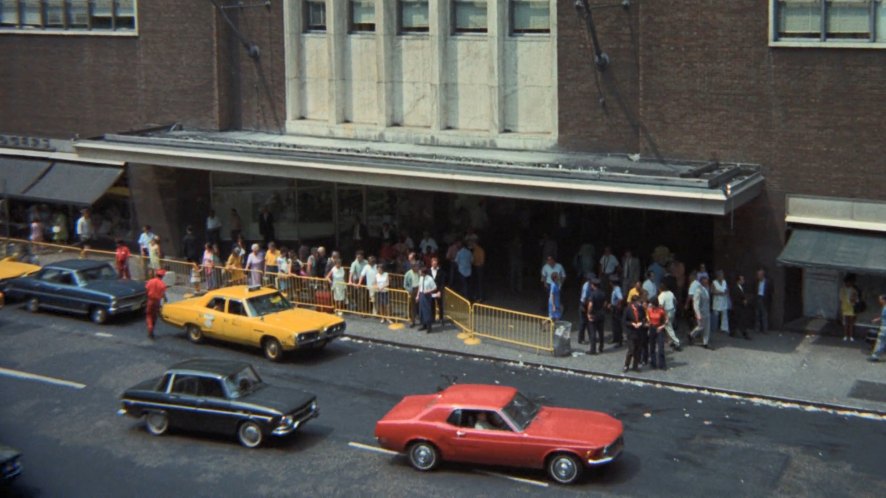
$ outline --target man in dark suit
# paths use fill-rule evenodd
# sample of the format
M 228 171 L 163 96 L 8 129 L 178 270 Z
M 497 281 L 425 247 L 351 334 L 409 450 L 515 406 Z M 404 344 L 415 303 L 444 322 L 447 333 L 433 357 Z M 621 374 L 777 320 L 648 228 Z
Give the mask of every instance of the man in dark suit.
M 639 371 L 639 365 L 641 353 L 641 335 L 646 333 L 645 326 L 646 318 L 646 314 L 638 296 L 632 296 L 630 304 L 626 306 L 623 315 L 623 327 L 626 332 L 627 346 L 625 361 L 623 370 L 627 371 L 629 367 L 635 371 Z
M 756 332 L 766 334 L 768 330 L 768 316 L 772 298 L 772 287 L 771 280 L 767 277 L 764 269 L 758 269 L 756 283 L 754 291 L 755 328 Z
M 604 344 L 604 335 L 605 313 L 607 306 L 607 297 L 601 287 L 601 281 L 594 277 L 591 281 L 591 293 L 588 302 L 587 316 L 592 328 L 591 334 L 589 338 L 590 342 L 590 347 L 589 354 L 603 353 Z
M 438 296 L 434 298 L 434 316 L 438 316 L 442 327 L 443 326 L 445 313 L 444 302 L 444 289 L 447 283 L 446 274 L 440 267 L 438 257 L 433 257 L 431 260 L 431 265 L 427 273 L 433 278 L 436 285 Z
M 272 241 L 276 241 L 273 215 L 266 206 L 261 208 L 258 222 L 259 226 L 259 231 L 263 239 L 265 245 Z
M 730 291 L 730 297 L 732 305 L 732 314 L 731 323 L 733 323 L 733 327 L 729 334 L 730 336 L 734 336 L 739 330 L 745 339 L 750 339 L 748 332 L 750 321 L 751 310 L 747 286 L 743 275 L 738 275 Z

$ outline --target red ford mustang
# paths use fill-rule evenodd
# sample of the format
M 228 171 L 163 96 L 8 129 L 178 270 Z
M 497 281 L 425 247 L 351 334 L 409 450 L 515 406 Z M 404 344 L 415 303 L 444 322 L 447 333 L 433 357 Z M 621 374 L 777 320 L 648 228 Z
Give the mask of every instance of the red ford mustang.
M 471 463 L 545 469 L 553 480 L 562 484 L 571 484 L 579 479 L 585 466 L 605 465 L 618 457 L 623 448 L 623 424 L 607 414 L 592 411 L 540 406 L 511 387 L 484 385 L 454 385 L 437 394 L 406 396 L 376 424 L 375 436 L 382 447 L 407 454 L 410 462 L 417 470 L 426 471 L 433 469 L 443 460 Z

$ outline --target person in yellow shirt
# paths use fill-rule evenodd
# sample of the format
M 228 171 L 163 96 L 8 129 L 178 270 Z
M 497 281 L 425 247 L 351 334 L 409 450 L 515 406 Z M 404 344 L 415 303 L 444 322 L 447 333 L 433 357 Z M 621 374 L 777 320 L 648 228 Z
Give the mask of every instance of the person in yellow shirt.
M 473 300 L 480 302 L 484 301 L 483 282 L 483 274 L 485 263 L 485 250 L 480 246 L 478 242 L 475 241 L 470 243 L 470 247 L 473 256 L 472 269 L 472 273 L 474 276 L 474 291 Z
M 279 271 L 278 260 L 280 253 L 274 242 L 268 242 L 268 248 L 265 254 L 264 265 L 265 263 L 264 269 L 267 285 L 276 286 L 276 275 Z
M 635 281 L 637 282 L 633 282 L 633 287 L 629 291 L 627 297 L 627 302 L 633 302 L 633 297 L 636 296 L 639 300 L 643 301 L 645 294 L 642 286 L 642 282 L 639 280 Z
M 839 295 L 841 307 L 841 313 L 843 318 L 844 334 L 843 341 L 854 341 L 854 328 L 856 320 L 855 305 L 858 300 L 858 293 L 854 286 L 854 280 L 848 275 L 844 280 L 844 285 L 840 290 Z

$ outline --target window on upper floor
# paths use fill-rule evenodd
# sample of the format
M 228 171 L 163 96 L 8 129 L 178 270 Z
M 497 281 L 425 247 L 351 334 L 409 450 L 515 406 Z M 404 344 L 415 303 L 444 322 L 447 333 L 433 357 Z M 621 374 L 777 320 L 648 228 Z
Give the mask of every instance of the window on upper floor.
M 484 0 L 452 0 L 452 13 L 453 33 L 457 34 L 472 33 L 487 33 L 487 2 Z
M 512 34 L 546 34 L 550 33 L 550 27 L 549 4 L 548 0 L 510 0 L 510 30 Z
M 398 6 L 399 33 L 427 33 L 429 30 L 429 5 L 428 0 L 399 0 Z
M 375 5 L 374 0 L 350 0 L 350 32 L 375 32 Z
M 0 0 L 0 32 L 57 34 L 62 33 L 91 34 L 124 33 L 133 33 L 136 28 L 136 0 Z
M 314 32 L 326 32 L 326 4 L 325 0 L 305 0 L 304 5 L 304 13 L 305 31 Z
M 772 29 L 772 40 L 775 45 L 782 44 L 794 46 L 805 44 L 816 46 L 886 46 L 886 0 L 770 0 L 772 4 L 772 17 L 774 25 Z

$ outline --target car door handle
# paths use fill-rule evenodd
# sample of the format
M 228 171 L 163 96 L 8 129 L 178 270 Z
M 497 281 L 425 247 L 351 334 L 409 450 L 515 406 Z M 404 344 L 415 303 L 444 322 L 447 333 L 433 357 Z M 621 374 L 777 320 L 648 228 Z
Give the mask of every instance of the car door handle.
M 465 436 L 466 434 L 466 432 L 462 431 L 457 431 L 456 434 L 456 436 L 460 438 Z

